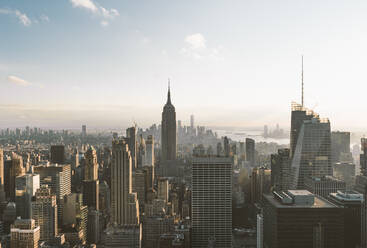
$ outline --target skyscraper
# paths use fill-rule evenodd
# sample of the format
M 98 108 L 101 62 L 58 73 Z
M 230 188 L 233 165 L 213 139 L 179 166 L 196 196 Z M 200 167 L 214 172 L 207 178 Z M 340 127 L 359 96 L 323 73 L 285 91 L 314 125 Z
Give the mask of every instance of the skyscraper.
M 193 113 L 190 117 L 190 125 L 191 129 L 194 129 L 195 124 L 194 123 L 194 117 Z
M 161 141 L 162 161 L 173 160 L 177 159 L 176 158 L 176 148 L 177 144 L 176 137 L 177 139 L 176 128 L 176 116 L 175 107 L 171 104 L 170 88 L 168 88 L 168 94 L 167 101 L 163 109 L 162 116 L 161 129 Z
M 4 182 L 4 156 L 3 151 L 4 150 L 0 149 L 0 190 L 3 190 Z
M 232 248 L 232 162 L 230 158 L 216 157 L 198 157 L 193 159 L 192 166 L 192 248 L 208 247 L 209 240 L 215 243 L 215 247 L 228 248 Z
M 82 137 L 86 137 L 87 132 L 86 127 L 86 125 L 82 125 Z
M 125 141 L 127 141 L 129 151 L 130 151 L 132 162 L 132 168 L 134 171 L 136 167 L 137 169 L 137 160 L 136 162 L 137 148 L 136 131 L 136 127 L 134 126 L 127 129 L 126 130 L 126 137 Z
M 144 165 L 150 166 L 154 166 L 154 137 L 152 135 L 148 135 L 148 137 L 146 141 L 146 164 Z
M 95 150 L 91 145 L 85 154 L 85 165 L 83 187 L 83 200 L 84 204 L 97 210 L 99 209 L 99 191 L 98 170 L 97 155 Z
M 250 138 L 246 138 L 246 160 L 250 165 L 251 166 L 255 166 L 255 142 L 254 140 Z
M 25 174 L 25 169 L 23 166 L 23 160 L 21 156 L 14 153 L 12 153 L 11 160 L 11 166 L 9 170 L 9 174 L 10 174 L 9 178 L 7 178 L 8 182 L 8 188 L 9 192 L 7 192 L 9 197 L 11 201 L 15 201 L 16 188 L 16 184 L 15 183 L 16 177 L 21 176 Z
M 290 150 L 288 149 L 279 149 L 277 154 L 272 154 L 271 157 L 271 183 L 275 190 L 279 190 L 281 191 L 288 190 L 290 186 L 291 175 L 291 163 L 289 158 Z
M 298 137 L 296 146 L 292 161 L 292 168 L 294 175 L 292 179 L 292 188 L 304 189 L 304 185 L 306 177 L 322 177 L 328 175 L 332 176 L 331 155 L 331 140 L 330 123 L 328 119 L 321 119 L 318 115 L 314 115 L 312 119 L 303 121 L 298 133 Z
M 35 220 L 31 219 L 17 219 L 14 223 L 11 228 L 11 247 L 18 247 L 37 248 L 39 247 L 40 233 L 40 227 L 35 224 Z
M 64 164 L 65 162 L 65 149 L 64 145 L 52 145 L 51 148 L 51 163 Z
M 53 239 L 58 233 L 57 208 L 56 200 L 56 196 L 51 193 L 51 189 L 46 185 L 41 185 L 43 186 L 36 191 L 35 199 L 32 203 L 32 219 L 34 219 L 37 226 L 40 226 L 40 240 L 48 241 Z
M 350 132 L 345 132 L 335 131 L 331 133 L 331 151 L 332 161 L 333 163 L 340 162 L 352 162 L 353 160 L 352 155 L 350 152 Z
M 139 224 L 137 223 L 130 223 L 130 220 L 134 219 L 139 214 L 135 211 L 129 207 L 134 204 L 130 203 L 133 197 L 132 190 L 132 161 L 130 152 L 128 148 L 128 145 L 125 140 L 121 139 L 122 140 L 113 140 L 112 145 L 112 157 L 111 180 L 111 190 L 112 222 L 119 225 L 134 224 Z M 135 198 L 136 200 L 136 193 Z

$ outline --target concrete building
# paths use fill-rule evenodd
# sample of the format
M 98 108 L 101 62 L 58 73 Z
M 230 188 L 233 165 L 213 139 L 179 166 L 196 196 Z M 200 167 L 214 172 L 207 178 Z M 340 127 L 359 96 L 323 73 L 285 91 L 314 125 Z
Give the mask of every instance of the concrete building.
M 361 241 L 361 212 L 363 201 L 363 195 L 357 192 L 353 191 L 337 191 L 339 192 L 329 194 L 329 200 L 340 207 L 344 209 L 344 247 L 356 248 L 360 247 Z
M 65 146 L 63 145 L 52 145 L 51 148 L 51 163 L 60 164 L 65 164 Z
M 132 162 L 132 168 L 134 171 L 137 167 L 137 158 L 136 160 L 137 152 L 137 144 L 136 131 L 136 127 L 134 126 L 127 129 L 126 130 L 126 136 L 125 141 L 126 141 L 128 145 L 128 149 L 129 149 Z
M 148 137 L 146 141 L 146 161 L 145 165 L 149 166 L 153 166 L 154 167 L 155 160 L 154 153 L 154 136 L 150 135 L 148 135 Z
M 40 175 L 40 185 L 47 185 L 51 189 L 51 193 L 56 195 L 57 204 L 58 208 L 58 221 L 61 225 L 62 221 L 63 213 L 64 196 L 65 196 L 71 193 L 71 164 L 50 164 L 46 164 L 33 167 L 35 173 Z
M 34 220 L 32 219 L 17 219 L 14 223 L 11 228 L 11 247 L 24 248 L 38 248 L 39 244 L 40 236 L 40 227 L 36 225 Z
M 208 240 L 215 240 L 215 246 L 225 248 L 232 247 L 232 162 L 230 158 L 216 157 L 199 157 L 193 159 L 192 164 L 192 248 L 208 247 Z
M 50 241 L 54 239 L 58 234 L 57 206 L 56 199 L 55 195 L 51 193 L 51 189 L 46 185 L 42 185 L 42 187 L 37 190 L 35 196 L 35 201 L 32 202 L 32 219 L 34 219 L 37 226 L 40 226 L 40 240 L 45 241 Z
M 174 218 L 170 216 L 161 216 L 145 217 L 144 215 L 143 222 L 143 247 L 146 248 L 158 248 L 159 243 L 159 239 L 161 235 L 172 232 L 174 229 Z
M 246 138 L 246 160 L 249 164 L 251 166 L 255 166 L 255 142 L 254 140 L 250 138 Z
M 344 232 L 343 209 L 334 204 L 314 195 L 306 190 L 289 190 L 289 191 L 270 194 L 265 194 L 263 198 L 264 202 L 263 216 L 264 220 L 264 247 L 267 248 L 308 248 L 312 247 L 335 248 L 340 248 L 344 247 Z
M 292 176 L 291 169 L 291 162 L 289 157 L 290 155 L 290 150 L 288 149 L 279 149 L 277 154 L 272 154 L 271 157 L 271 184 L 274 189 L 278 191 L 282 191 L 290 189 L 290 184 Z
M 168 203 L 169 195 L 169 182 L 167 178 L 159 178 L 158 181 L 158 199 L 162 199 L 163 200 L 167 203 Z
M 326 197 L 328 197 L 330 193 L 335 193 L 338 191 L 345 191 L 346 189 L 346 183 L 343 181 L 334 177 L 330 176 L 324 176 L 322 177 L 310 177 L 306 178 L 305 183 L 305 189 L 319 196 Z
M 85 159 L 84 177 L 83 184 L 83 200 L 84 204 L 90 208 L 97 210 L 99 209 L 99 189 L 98 170 L 97 155 L 95 149 L 91 146 L 90 146 L 87 151 L 84 155 Z
M 40 176 L 37 174 L 27 174 L 20 176 L 16 177 L 15 184 L 16 182 L 16 195 L 15 200 L 17 208 L 17 216 L 19 216 L 23 219 L 30 219 L 31 217 L 31 201 L 36 192 L 40 187 Z
M 112 222 L 118 225 L 137 224 L 139 223 L 138 202 L 131 202 L 136 198 L 136 194 L 132 195 L 132 161 L 128 145 L 125 140 L 113 140 L 112 145 L 112 157 L 111 180 L 111 202 L 112 218 Z M 130 222 L 133 220 L 137 220 L 138 221 Z M 135 207 L 137 209 L 133 212 Z
M 146 170 L 142 169 L 143 168 L 138 168 L 133 172 L 132 181 L 133 179 L 132 187 L 132 191 L 137 193 L 137 196 L 139 203 L 140 206 L 143 206 L 145 202 L 146 197 L 147 185 L 147 176 Z
M 141 248 L 142 234 L 141 225 L 135 224 L 137 225 L 132 225 L 112 226 L 108 227 L 104 232 L 103 237 L 103 243 L 105 248 Z
M 176 116 L 175 107 L 171 104 L 170 88 L 168 88 L 168 92 L 167 101 L 163 109 L 162 115 L 161 130 L 161 159 L 163 162 L 169 160 L 176 160 L 177 139 L 176 124 Z
M 16 189 L 16 177 L 21 176 L 25 174 L 25 169 L 23 166 L 23 160 L 21 156 L 16 154 L 17 153 L 12 153 L 11 158 L 11 160 L 9 164 L 11 168 L 8 168 L 9 175 L 10 176 L 6 177 L 5 184 L 5 188 L 6 196 L 10 198 L 10 201 L 15 201 Z

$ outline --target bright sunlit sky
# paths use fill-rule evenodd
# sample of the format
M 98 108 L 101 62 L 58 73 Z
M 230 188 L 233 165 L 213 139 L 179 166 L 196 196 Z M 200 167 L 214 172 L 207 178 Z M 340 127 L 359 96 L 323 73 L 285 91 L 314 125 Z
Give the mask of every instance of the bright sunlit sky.
M 0 81 L 1 87 L 0 110 L 0 127 L 15 126 L 79 127 L 84 123 L 91 127 L 115 127 L 128 125 L 135 121 L 143 127 L 160 122 L 162 108 L 166 100 L 168 78 L 171 79 L 172 101 L 176 108 L 177 118 L 188 124 L 190 113 L 195 115 L 197 124 L 212 126 L 254 127 L 279 123 L 281 127 L 288 128 L 290 123 L 290 107 L 292 101 L 301 101 L 301 55 L 304 54 L 305 104 L 331 120 L 332 129 L 365 131 L 367 126 L 366 84 L 367 64 L 367 1 L 311 0 L 225 1 L 119 0 L 0 0 Z

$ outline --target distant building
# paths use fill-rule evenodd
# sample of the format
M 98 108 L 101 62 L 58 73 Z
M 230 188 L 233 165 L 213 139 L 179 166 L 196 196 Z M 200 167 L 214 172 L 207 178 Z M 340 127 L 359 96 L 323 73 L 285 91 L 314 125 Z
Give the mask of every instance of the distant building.
M 65 146 L 63 145 L 52 145 L 51 148 L 51 163 L 64 164 L 65 164 Z
M 328 197 L 330 193 L 335 193 L 338 191 L 345 191 L 346 189 L 346 183 L 343 181 L 334 177 L 330 176 L 325 176 L 321 177 L 309 177 L 305 179 L 305 189 L 319 196 L 326 197 Z
M 338 162 L 333 164 L 333 176 L 345 182 L 348 189 L 354 188 L 353 187 L 355 183 L 355 165 L 354 163 L 342 162 Z
M 252 204 L 260 202 L 264 193 L 269 193 L 271 189 L 271 170 L 263 167 L 259 167 L 261 168 L 254 168 L 252 169 L 250 189 L 251 189 L 250 196 L 251 202 Z
M 145 165 L 149 166 L 153 166 L 154 168 L 154 160 L 155 162 L 154 153 L 154 136 L 150 135 L 149 135 L 146 141 L 146 161 Z
M 263 223 L 263 218 L 262 214 L 258 214 L 257 217 L 257 248 L 263 248 L 263 237 L 264 233 L 262 232 L 264 232 L 263 228 L 264 230 Z
M 40 187 L 40 176 L 37 174 L 24 174 L 26 175 L 16 177 L 16 196 L 17 216 L 21 216 L 22 219 L 30 219 L 31 217 L 31 201 L 36 192 Z
M 171 101 L 170 88 L 168 88 L 168 94 L 167 101 L 163 109 L 162 115 L 161 130 L 161 160 L 163 161 L 172 160 L 176 160 L 177 139 L 176 124 L 176 115 L 175 108 L 172 104 Z
M 134 126 L 127 129 L 126 130 L 126 136 L 125 141 L 126 141 L 128 145 L 128 149 L 129 149 L 132 162 L 132 168 L 134 171 L 137 167 L 137 146 L 136 127 Z
M 163 200 L 167 203 L 168 203 L 169 191 L 169 182 L 167 178 L 159 178 L 158 181 L 158 199 L 162 199 Z
M 86 137 L 87 133 L 87 130 L 86 125 L 82 125 L 82 137 Z
M 84 156 L 85 156 L 84 178 L 83 183 L 83 200 L 84 204 L 93 209 L 98 210 L 99 208 L 99 191 L 98 170 L 97 155 L 95 150 L 91 145 L 87 151 Z
M 350 132 L 341 132 L 337 131 L 331 133 L 331 158 L 333 163 L 340 162 L 352 162 L 352 156 L 350 152 Z M 345 159 L 345 158 L 349 158 L 350 159 Z
M 288 190 L 290 191 L 264 195 L 264 207 L 263 211 L 264 225 L 264 247 L 279 248 L 308 248 L 312 247 L 335 248 L 340 248 L 344 247 L 344 232 L 343 209 L 340 207 L 314 195 L 306 190 Z
M 32 219 L 17 219 L 14 223 L 11 228 L 11 247 L 15 247 L 20 248 L 24 247 L 29 248 L 38 248 L 39 244 L 40 236 L 40 227 L 36 225 L 34 220 Z
M 102 242 L 105 248 L 141 248 L 142 234 L 141 225 L 136 224 L 136 225 L 111 226 L 106 229 L 103 234 L 103 238 Z
M 210 240 L 215 240 L 215 246 L 223 248 L 232 247 L 232 162 L 230 158 L 216 157 L 199 157 L 193 159 L 192 164 L 192 248 L 207 247 Z
M 277 154 L 272 154 L 271 157 L 271 184 L 274 189 L 278 191 L 282 191 L 290 189 L 290 185 L 292 176 L 291 170 L 290 151 L 289 149 L 279 149 Z
M 228 137 L 226 135 L 223 140 L 224 154 L 225 157 L 229 157 L 231 154 L 231 149 Z
M 246 139 L 246 160 L 249 164 L 251 167 L 255 166 L 255 141 L 253 139 L 247 138 Z
M 23 166 L 23 160 L 21 156 L 14 153 L 12 153 L 11 157 L 11 161 L 9 161 L 7 170 L 8 172 L 6 176 L 5 184 L 5 188 L 6 196 L 10 198 L 10 201 L 15 201 L 16 187 L 16 177 L 21 176 L 25 174 L 25 169 Z

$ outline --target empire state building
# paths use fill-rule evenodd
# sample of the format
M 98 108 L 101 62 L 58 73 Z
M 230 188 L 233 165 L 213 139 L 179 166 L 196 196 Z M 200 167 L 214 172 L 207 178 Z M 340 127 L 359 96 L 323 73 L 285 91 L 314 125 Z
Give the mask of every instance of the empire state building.
M 162 115 L 161 132 L 161 139 L 162 157 L 162 161 L 173 160 L 177 159 L 176 158 L 176 143 L 177 145 L 176 138 L 177 138 L 176 131 L 176 115 L 175 108 L 172 104 L 171 102 L 170 91 L 170 87 L 168 87 L 168 94 L 167 101 L 163 109 Z

